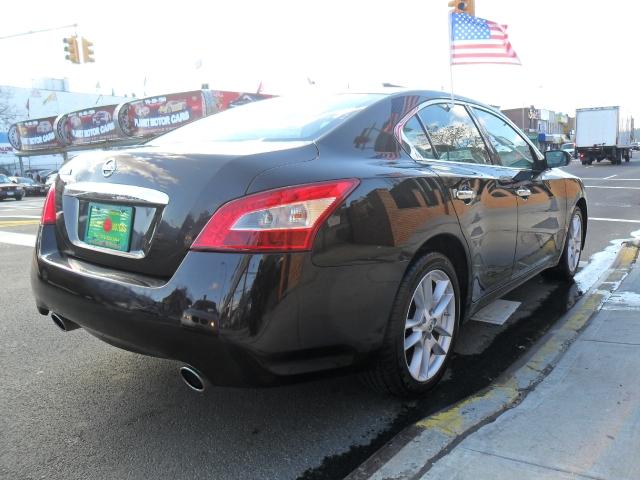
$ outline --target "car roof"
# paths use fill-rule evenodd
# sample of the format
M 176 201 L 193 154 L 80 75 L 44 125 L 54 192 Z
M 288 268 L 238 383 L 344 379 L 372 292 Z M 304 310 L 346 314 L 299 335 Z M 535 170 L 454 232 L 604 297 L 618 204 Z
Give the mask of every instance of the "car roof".
M 340 93 L 380 94 L 389 97 L 399 97 L 413 95 L 418 95 L 424 97 L 428 100 L 437 99 L 451 99 L 451 92 L 447 92 L 434 90 L 411 89 L 400 87 L 385 87 L 378 89 L 368 89 L 360 91 L 356 90 L 351 90 Z M 465 96 L 453 94 L 455 100 L 471 103 L 491 109 L 496 110 L 496 108 L 482 102 Z

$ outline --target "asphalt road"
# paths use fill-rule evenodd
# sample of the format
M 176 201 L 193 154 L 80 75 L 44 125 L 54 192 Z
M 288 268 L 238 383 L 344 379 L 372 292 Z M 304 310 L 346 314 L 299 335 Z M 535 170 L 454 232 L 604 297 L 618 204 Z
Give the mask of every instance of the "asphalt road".
M 79 329 L 65 334 L 35 310 L 27 276 L 33 248 L 15 245 L 36 232 L 42 198 L 0 202 L 0 413 L 0 478 L 13 479 L 130 479 L 163 478 L 179 479 L 316 478 L 342 478 L 406 425 L 427 414 L 440 409 L 482 388 L 509 366 L 573 304 L 577 295 L 577 286 L 556 283 L 536 277 L 506 297 L 523 303 L 509 321 L 501 327 L 471 321 L 459 342 L 453 362 L 442 383 L 424 400 L 407 403 L 367 392 L 353 375 L 314 380 L 303 384 L 267 389 L 210 388 L 201 396 L 189 390 L 179 379 L 175 362 L 141 356 L 108 346 Z M 625 238 L 640 227 L 640 151 L 629 165 L 613 166 L 604 163 L 586 167 L 574 162 L 567 170 L 584 178 L 588 188 L 590 217 L 601 218 L 590 222 L 584 260 L 608 246 L 611 240 Z M 4 232 L 14 232 L 10 238 Z
M 612 165 L 607 160 L 585 167 L 575 160 L 565 170 L 583 179 L 587 193 L 589 222 L 588 229 L 588 235 L 582 257 L 583 260 L 588 260 L 591 255 L 602 250 L 613 240 L 629 237 L 631 232 L 640 230 L 640 151 L 634 151 L 630 162 L 624 162 L 620 165 Z

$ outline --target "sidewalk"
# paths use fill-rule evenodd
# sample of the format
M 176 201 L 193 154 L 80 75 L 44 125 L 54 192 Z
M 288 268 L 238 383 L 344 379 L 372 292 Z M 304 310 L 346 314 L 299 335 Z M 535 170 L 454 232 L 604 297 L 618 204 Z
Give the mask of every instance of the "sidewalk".
M 471 434 L 438 460 L 420 476 L 414 478 L 443 480 L 448 479 L 607 479 L 616 480 L 640 478 L 640 267 L 636 265 L 551 372 L 522 402 Z

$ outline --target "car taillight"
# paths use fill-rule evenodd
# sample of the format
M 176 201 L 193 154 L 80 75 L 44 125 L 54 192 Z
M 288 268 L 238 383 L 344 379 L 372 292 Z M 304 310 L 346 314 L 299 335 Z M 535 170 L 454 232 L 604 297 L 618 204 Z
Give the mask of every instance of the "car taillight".
M 55 224 L 56 220 L 55 194 L 55 185 L 56 184 L 52 185 L 47 194 L 44 204 L 41 220 L 41 225 L 51 224 Z
M 360 182 L 355 179 L 342 180 L 287 187 L 251 195 L 228 202 L 216 211 L 193 243 L 191 248 L 196 250 L 253 251 L 299 251 L 311 249 L 316 234 L 321 225 Z

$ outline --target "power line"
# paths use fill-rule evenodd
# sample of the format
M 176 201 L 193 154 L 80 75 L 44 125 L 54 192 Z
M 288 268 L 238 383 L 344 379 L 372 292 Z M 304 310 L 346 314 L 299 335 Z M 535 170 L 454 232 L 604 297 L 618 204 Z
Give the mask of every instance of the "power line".
M 1 40 L 35 34 L 65 29 L 70 28 L 76 28 L 78 24 L 69 25 L 38 30 L 14 34 L 2 37 L 0 37 L 0 41 Z

